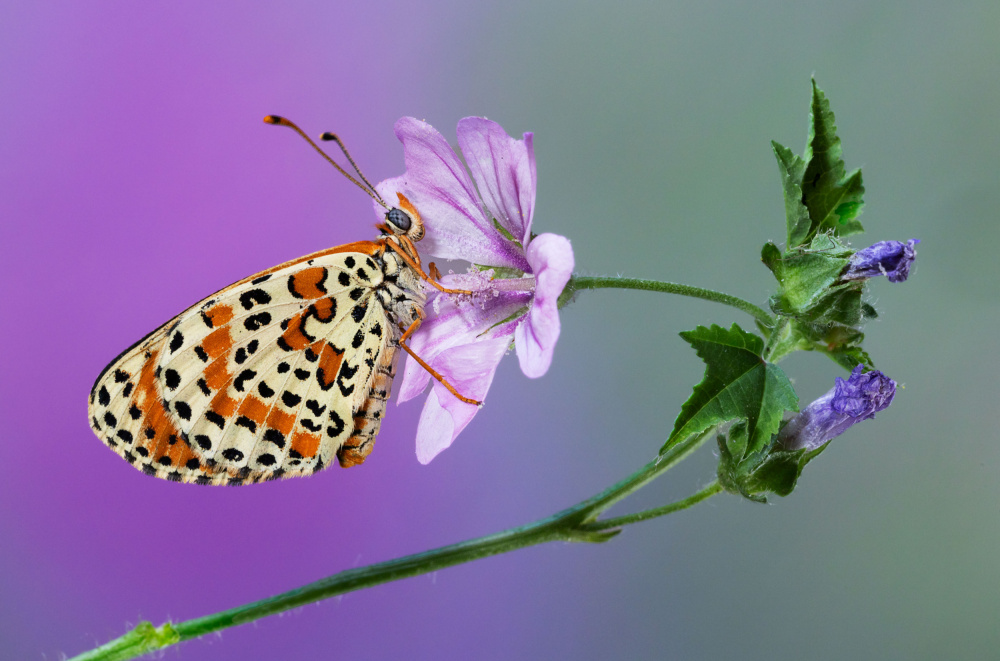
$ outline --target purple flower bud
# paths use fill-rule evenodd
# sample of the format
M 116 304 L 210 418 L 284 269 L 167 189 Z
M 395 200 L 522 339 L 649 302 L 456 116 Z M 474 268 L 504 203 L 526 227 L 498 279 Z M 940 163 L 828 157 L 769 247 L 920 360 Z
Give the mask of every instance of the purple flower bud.
M 857 422 L 874 417 L 876 413 L 888 407 L 894 398 L 896 382 L 877 370 L 862 373 L 862 365 L 857 365 L 847 381 L 837 377 L 835 387 L 815 401 L 786 423 L 777 437 L 779 444 L 789 450 L 805 449 L 814 450 L 841 434 Z
M 910 267 L 916 256 L 915 245 L 920 240 L 912 239 L 904 243 L 897 241 L 881 241 L 855 253 L 850 258 L 850 264 L 842 280 L 861 280 L 885 274 L 890 282 L 902 282 L 907 279 Z

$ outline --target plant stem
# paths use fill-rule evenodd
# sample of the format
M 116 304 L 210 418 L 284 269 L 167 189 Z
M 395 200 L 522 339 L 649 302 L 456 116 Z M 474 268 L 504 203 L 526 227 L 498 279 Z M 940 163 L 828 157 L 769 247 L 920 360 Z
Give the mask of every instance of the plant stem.
M 618 288 L 654 291 L 698 298 L 723 304 L 736 308 L 752 316 L 766 326 L 772 327 L 775 322 L 773 317 L 763 309 L 737 297 L 712 290 L 674 283 L 631 278 L 573 276 L 560 297 L 560 305 L 569 300 L 575 292 L 584 289 Z
M 718 492 L 712 485 L 688 498 L 664 507 L 602 521 L 595 521 L 601 513 L 678 463 L 695 450 L 714 432 L 714 428 L 675 445 L 662 455 L 623 480 L 591 498 L 545 519 L 498 533 L 360 568 L 347 570 L 282 594 L 206 616 L 156 628 L 147 622 L 140 623 L 136 628 L 115 640 L 75 657 L 70 661 L 123 661 L 191 639 L 345 593 L 389 582 L 432 572 L 455 565 L 551 541 L 588 542 L 604 542 L 618 534 L 621 526 L 684 509 Z
M 602 520 L 592 523 L 580 525 L 584 530 L 601 531 L 617 528 L 627 525 L 655 518 L 688 508 L 722 491 L 722 487 L 716 480 L 708 485 L 698 492 L 682 500 L 659 507 L 645 510 L 628 515 Z

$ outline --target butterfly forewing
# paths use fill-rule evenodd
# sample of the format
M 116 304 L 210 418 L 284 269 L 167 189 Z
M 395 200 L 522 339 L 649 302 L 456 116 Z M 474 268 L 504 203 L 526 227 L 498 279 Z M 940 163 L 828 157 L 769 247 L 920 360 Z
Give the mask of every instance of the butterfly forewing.
M 380 242 L 358 242 L 301 258 L 234 284 L 179 315 L 122 355 L 100 375 L 91 395 L 91 425 L 106 444 L 139 469 L 162 478 L 210 484 L 236 484 L 310 473 L 325 467 L 337 456 L 344 466 L 362 462 L 370 451 L 389 393 L 397 354 L 398 322 L 377 293 L 385 275 Z M 419 306 L 423 295 L 410 291 Z

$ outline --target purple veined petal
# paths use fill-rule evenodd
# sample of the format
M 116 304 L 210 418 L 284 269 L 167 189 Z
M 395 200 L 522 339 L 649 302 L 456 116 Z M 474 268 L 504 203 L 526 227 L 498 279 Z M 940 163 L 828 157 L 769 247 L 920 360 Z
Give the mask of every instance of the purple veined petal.
M 437 359 L 439 354 L 455 346 L 475 343 L 482 340 L 484 333 L 489 338 L 513 334 L 514 323 L 496 325 L 528 305 L 531 299 L 531 291 L 497 291 L 492 289 L 488 272 L 443 276 L 441 284 L 449 288 L 468 289 L 478 293 L 472 297 L 457 297 L 448 294 L 432 293 L 425 309 L 429 315 L 408 342 L 412 350 L 435 369 L 442 371 Z M 414 360 L 407 358 L 397 399 L 401 403 L 418 396 L 425 388 L 430 378 L 428 372 Z
M 375 188 L 390 207 L 398 203 L 397 192 L 405 195 L 420 213 L 427 233 L 418 247 L 421 253 L 447 259 L 459 259 L 481 264 L 510 267 L 524 270 L 528 267 L 522 253 L 501 235 L 486 216 L 472 181 L 458 157 L 441 134 L 428 124 L 410 117 L 404 117 L 397 121 L 394 131 L 403 144 L 406 169 L 405 175 L 381 181 Z M 386 211 L 376 204 L 375 209 L 381 219 Z
M 435 383 L 427 399 L 418 424 L 416 450 L 418 460 L 424 464 L 429 463 L 435 456 L 448 447 L 478 412 L 479 407 L 458 400 L 440 383 Z M 465 396 L 479 400 L 484 400 L 494 377 L 497 366 L 509 346 L 509 337 L 500 337 L 450 349 L 441 355 L 441 372 L 457 390 Z
M 890 282 L 904 282 L 908 277 L 910 268 L 916 256 L 915 244 L 920 240 L 912 239 L 904 243 L 897 241 L 881 241 L 859 251 L 850 257 L 850 263 L 842 279 L 847 280 L 860 280 L 885 275 Z
M 541 234 L 528 245 L 527 257 L 536 278 L 534 300 L 526 318 L 520 323 L 515 331 L 515 345 L 522 372 L 530 378 L 538 378 L 546 373 L 551 363 L 554 349 L 559 337 L 561 328 L 558 311 L 558 299 L 570 278 L 574 267 L 574 257 L 569 240 L 557 234 Z
M 862 366 L 857 365 L 847 380 L 838 377 L 833 388 L 804 408 L 801 412 L 786 423 L 779 433 L 778 441 L 786 449 L 793 450 L 804 449 L 813 451 L 843 433 L 853 425 L 870 418 L 890 405 L 895 395 L 896 382 L 879 371 L 862 372 Z
M 485 118 L 469 117 L 460 120 L 457 128 L 458 142 L 487 209 L 504 229 L 524 245 L 524 238 L 529 236 L 535 197 L 535 185 L 536 177 L 531 134 L 526 134 L 524 140 L 517 140 L 510 137 L 499 124 Z

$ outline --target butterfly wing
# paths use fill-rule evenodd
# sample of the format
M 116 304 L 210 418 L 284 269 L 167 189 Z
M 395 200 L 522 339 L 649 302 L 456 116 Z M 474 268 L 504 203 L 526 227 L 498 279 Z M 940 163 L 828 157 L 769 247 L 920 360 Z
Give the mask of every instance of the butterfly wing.
M 231 285 L 158 328 L 109 365 L 95 383 L 90 402 L 91 425 L 97 435 L 123 458 L 148 474 L 172 480 L 208 484 L 237 484 L 312 473 L 329 465 L 336 455 L 344 466 L 363 462 L 378 430 L 394 371 L 399 332 L 376 293 L 383 277 L 379 242 L 357 242 L 294 260 Z

